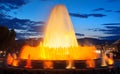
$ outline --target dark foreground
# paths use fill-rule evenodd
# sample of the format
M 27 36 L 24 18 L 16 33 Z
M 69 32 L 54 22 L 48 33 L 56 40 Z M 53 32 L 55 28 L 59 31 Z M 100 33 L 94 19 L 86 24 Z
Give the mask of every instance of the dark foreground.
M 5 62 L 2 61 L 1 65 L 0 63 L 0 74 L 120 74 L 120 60 L 119 62 L 115 62 L 114 65 L 110 66 L 102 67 L 100 66 L 101 62 L 102 61 L 97 60 L 95 64 L 96 64 L 96 67 L 94 68 L 86 68 L 86 66 L 85 61 L 75 61 L 75 65 L 76 69 L 65 69 L 66 65 L 67 64 L 63 61 L 59 62 L 53 62 L 54 64 L 54 69 L 43 69 L 43 65 L 42 62 L 32 61 L 32 65 L 33 67 L 32 69 L 28 69 L 24 68 L 25 64 L 25 61 L 20 62 L 23 64 L 19 64 L 19 67 L 13 67 L 5 65 Z
M 0 68 L 0 74 L 120 74 L 120 67 L 112 68 L 107 68 L 109 67 L 103 68 L 92 68 L 86 69 L 88 68 L 84 69 L 32 69 L 18 68 L 11 68 L 13 67 L 9 68 L 2 68 L 4 67 Z

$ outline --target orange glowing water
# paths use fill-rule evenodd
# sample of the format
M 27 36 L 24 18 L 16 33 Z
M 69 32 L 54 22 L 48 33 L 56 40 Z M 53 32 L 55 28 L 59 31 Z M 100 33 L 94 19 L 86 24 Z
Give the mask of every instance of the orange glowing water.
M 53 69 L 53 62 L 51 61 L 44 61 L 43 64 L 44 69 Z
M 40 48 L 38 47 L 32 47 L 28 45 L 26 45 L 22 47 L 20 54 L 20 58 L 23 59 L 28 59 L 29 54 L 30 55 L 30 59 L 33 60 L 39 60 L 40 58 L 39 54 L 40 56 Z
M 109 53 L 109 57 L 107 59 L 108 65 L 113 65 L 114 63 L 113 57 L 113 53 Z
M 7 64 L 10 65 L 11 65 L 13 61 L 13 57 L 12 56 L 10 53 L 8 53 L 7 58 Z
M 101 67 L 102 66 L 113 65 L 114 64 L 113 55 L 111 52 L 109 55 L 109 57 L 105 54 L 103 54 L 102 63 Z
M 20 56 L 21 59 L 27 59 L 29 54 L 30 54 L 31 58 L 31 60 L 80 60 L 93 59 L 97 58 L 97 56 L 95 52 L 96 48 L 93 46 L 78 46 L 77 39 L 76 41 L 75 33 L 73 28 L 72 23 L 69 16 L 68 12 L 65 6 L 61 5 L 56 5 L 58 6 L 55 6 L 52 10 L 49 18 L 47 22 L 45 31 L 44 35 L 44 39 L 43 42 L 40 43 L 39 46 L 35 47 L 32 47 L 28 45 L 24 46 L 21 51 Z
M 109 65 L 113 65 L 114 63 L 113 57 L 113 53 L 110 53 L 109 56 L 108 63 Z
M 95 68 L 95 63 L 93 59 L 88 59 L 87 61 L 86 59 L 87 68 Z
M 67 60 L 66 63 L 67 64 L 66 69 L 75 69 L 74 62 L 73 60 Z
M 32 68 L 31 63 L 31 59 L 29 54 L 28 57 L 28 58 L 26 62 L 25 68 Z
M 12 66 L 18 67 L 16 66 L 18 66 L 18 62 L 19 62 L 17 58 L 17 56 L 14 52 L 13 55 L 13 59 Z
M 114 60 L 109 58 L 108 61 L 108 65 L 113 65 L 114 64 Z

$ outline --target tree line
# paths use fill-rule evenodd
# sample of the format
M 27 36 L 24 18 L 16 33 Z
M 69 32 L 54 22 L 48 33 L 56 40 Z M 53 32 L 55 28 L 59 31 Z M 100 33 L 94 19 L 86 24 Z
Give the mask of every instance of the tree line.
M 4 51 L 13 52 L 15 48 L 14 48 L 16 43 L 15 39 L 16 35 L 16 31 L 15 33 L 14 29 L 9 30 L 6 26 L 0 26 L 0 50 Z

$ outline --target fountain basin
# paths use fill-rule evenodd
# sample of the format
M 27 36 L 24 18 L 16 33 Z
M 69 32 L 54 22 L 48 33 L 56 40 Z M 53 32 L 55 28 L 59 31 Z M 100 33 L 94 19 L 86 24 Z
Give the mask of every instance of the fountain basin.
M 1 68 L 0 66 L 0 74 L 119 74 L 120 72 L 120 67 L 116 68 L 99 68 L 85 69 L 32 69 L 18 68 L 11 68 L 13 67 L 7 68 Z

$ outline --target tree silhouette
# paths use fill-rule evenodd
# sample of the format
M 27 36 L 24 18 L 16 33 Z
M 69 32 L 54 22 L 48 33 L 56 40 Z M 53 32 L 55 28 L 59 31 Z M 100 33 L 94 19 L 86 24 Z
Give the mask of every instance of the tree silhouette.
M 0 50 L 5 50 L 12 51 L 15 45 L 15 40 L 16 34 L 14 30 L 15 29 L 10 30 L 6 27 L 4 26 L 0 26 Z
M 6 43 L 5 44 L 7 37 L 8 39 L 9 32 L 8 28 L 3 26 L 0 26 L 0 48 L 2 51 L 5 47 L 5 45 Z

